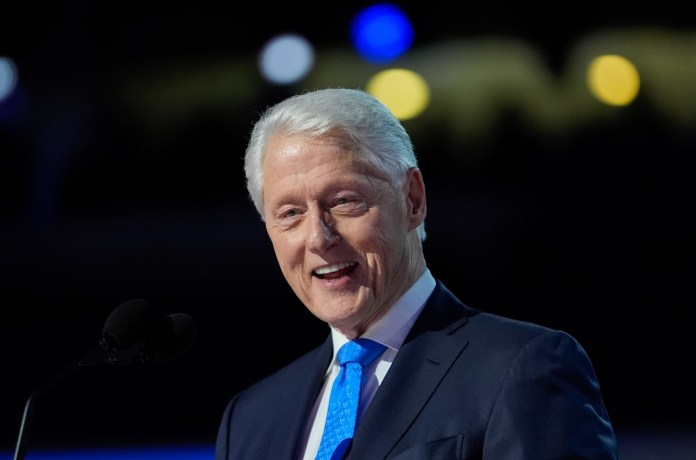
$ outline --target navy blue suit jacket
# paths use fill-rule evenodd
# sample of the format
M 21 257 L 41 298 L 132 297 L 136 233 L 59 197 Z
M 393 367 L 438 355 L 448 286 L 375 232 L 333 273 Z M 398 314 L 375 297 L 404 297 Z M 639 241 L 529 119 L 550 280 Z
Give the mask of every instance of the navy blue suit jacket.
M 410 332 L 357 429 L 348 458 L 353 460 L 400 459 L 436 460 L 441 459 L 541 460 L 548 459 L 618 459 L 616 440 L 590 359 L 579 343 L 565 332 L 478 311 L 461 303 L 440 281 L 436 288 Z M 282 369 L 235 396 L 226 407 L 218 432 L 215 460 L 265 459 L 295 460 L 309 413 L 321 388 L 323 375 L 332 357 L 332 342 L 329 336 L 325 342 Z

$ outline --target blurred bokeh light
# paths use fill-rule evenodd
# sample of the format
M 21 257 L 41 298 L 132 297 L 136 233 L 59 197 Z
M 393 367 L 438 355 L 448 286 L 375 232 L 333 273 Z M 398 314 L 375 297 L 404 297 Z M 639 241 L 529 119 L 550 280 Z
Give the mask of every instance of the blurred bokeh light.
M 378 63 L 384 63 L 392 61 L 400 56 L 410 49 L 414 40 L 414 32 L 409 18 L 398 6 L 388 3 L 380 3 L 368 7 L 358 13 L 351 23 L 351 38 L 356 51 L 367 61 Z
M 283 85 L 296 83 L 304 77 L 311 71 L 314 61 L 314 51 L 312 46 L 304 37 L 294 34 L 288 34 L 272 38 L 261 51 L 259 60 L 261 75 L 272 84 Z
M 0 56 L 0 103 L 11 95 L 16 86 L 17 80 L 17 70 L 12 59 Z
M 418 116 L 428 107 L 430 96 L 429 88 L 426 81 L 418 74 L 407 69 L 388 69 L 378 73 L 367 82 L 366 89 L 387 105 L 395 116 L 401 120 L 409 120 Z
M 640 77 L 634 65 L 628 60 L 621 56 L 615 55 L 605 55 L 594 58 L 591 62 L 588 71 L 587 81 L 590 91 L 601 101 L 610 105 L 623 106 L 630 104 L 637 97 L 640 87 Z

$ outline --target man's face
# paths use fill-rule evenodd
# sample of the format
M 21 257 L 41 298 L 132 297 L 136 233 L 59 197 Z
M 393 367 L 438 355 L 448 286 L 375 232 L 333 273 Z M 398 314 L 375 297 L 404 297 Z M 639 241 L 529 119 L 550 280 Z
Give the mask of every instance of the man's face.
M 413 281 L 411 276 L 412 265 L 408 234 L 421 222 L 409 217 L 409 180 L 396 190 L 383 174 L 361 162 L 335 138 L 312 140 L 279 136 L 270 141 L 264 163 L 264 214 L 266 225 L 281 271 L 297 296 L 315 316 L 329 323 L 348 336 L 361 334 L 367 326 L 380 317 L 405 291 Z

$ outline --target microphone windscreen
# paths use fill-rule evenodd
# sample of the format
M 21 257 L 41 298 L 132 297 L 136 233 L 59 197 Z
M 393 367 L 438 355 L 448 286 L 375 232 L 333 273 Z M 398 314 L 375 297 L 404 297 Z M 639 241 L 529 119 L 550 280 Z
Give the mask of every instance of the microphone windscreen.
M 102 337 L 107 348 L 111 350 L 120 350 L 128 348 L 141 343 L 147 340 L 152 330 L 156 327 L 158 320 L 158 316 L 150 302 L 143 299 L 134 299 L 123 303 L 116 308 L 107 319 L 102 330 Z
M 164 318 L 164 323 L 159 326 L 147 344 L 147 348 L 145 353 L 150 361 L 167 361 L 172 360 L 182 355 L 187 352 L 194 342 L 197 336 L 197 325 L 189 315 L 182 313 L 175 313 L 169 315 Z

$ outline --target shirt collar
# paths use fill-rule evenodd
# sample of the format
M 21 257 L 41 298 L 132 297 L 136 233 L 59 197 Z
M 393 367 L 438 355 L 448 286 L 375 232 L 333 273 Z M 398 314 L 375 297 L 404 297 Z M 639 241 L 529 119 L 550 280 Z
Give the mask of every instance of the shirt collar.
M 424 272 L 416 281 L 395 303 L 382 318 L 370 326 L 362 336 L 380 343 L 395 351 L 399 350 L 419 314 L 435 288 L 436 281 L 427 267 Z M 349 339 L 331 327 L 334 355 L 334 361 L 338 351 Z

